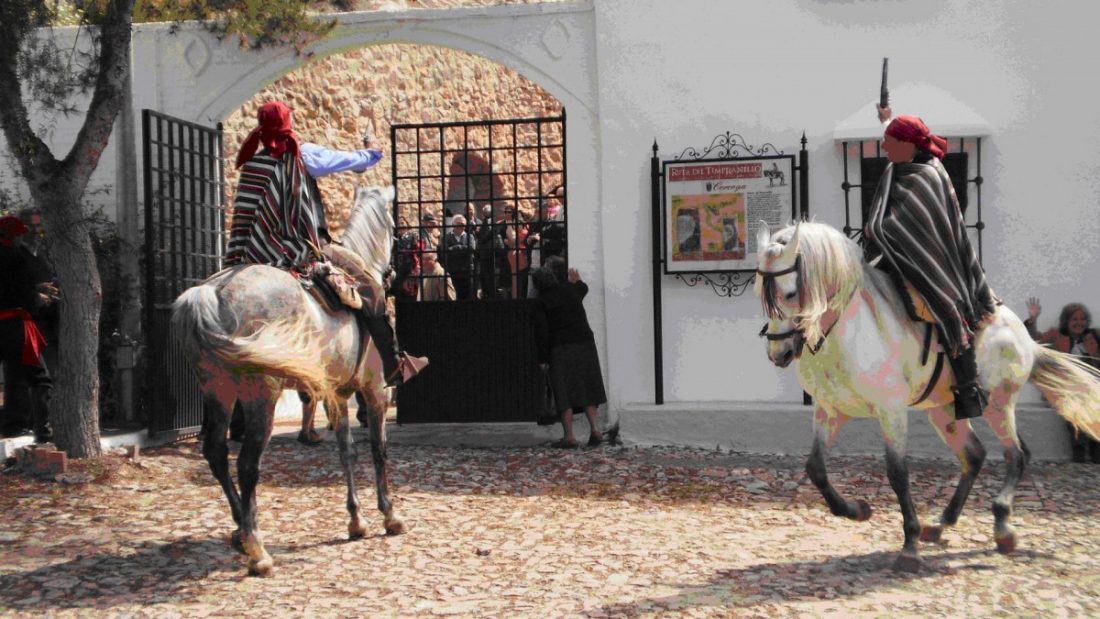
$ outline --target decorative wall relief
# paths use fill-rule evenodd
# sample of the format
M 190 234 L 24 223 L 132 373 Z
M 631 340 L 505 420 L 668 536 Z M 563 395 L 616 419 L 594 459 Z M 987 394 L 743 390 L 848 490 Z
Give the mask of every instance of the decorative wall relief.
M 555 20 L 545 30 L 541 38 L 542 45 L 549 55 L 555 59 L 560 59 L 564 54 L 567 49 L 570 38 L 569 32 L 565 25 L 559 20 Z

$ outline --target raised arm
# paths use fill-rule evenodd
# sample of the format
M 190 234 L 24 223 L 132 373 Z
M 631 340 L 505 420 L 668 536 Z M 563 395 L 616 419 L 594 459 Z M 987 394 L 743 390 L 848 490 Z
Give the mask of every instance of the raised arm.
M 321 177 L 341 172 L 350 171 L 360 173 L 377 164 L 383 157 L 382 151 L 377 148 L 367 148 L 350 151 L 343 151 L 333 150 L 314 143 L 303 142 L 300 147 L 302 161 L 308 173 L 315 178 Z M 369 142 L 369 146 L 375 146 L 373 142 Z

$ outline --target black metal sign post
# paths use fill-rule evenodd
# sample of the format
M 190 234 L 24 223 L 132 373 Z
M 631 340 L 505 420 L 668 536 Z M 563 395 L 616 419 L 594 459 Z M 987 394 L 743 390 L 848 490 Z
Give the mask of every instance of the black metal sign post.
M 664 242 L 664 212 L 663 191 L 668 185 L 663 166 L 669 162 L 663 162 L 658 155 L 658 145 L 655 139 L 652 149 L 651 166 L 651 213 L 654 356 L 654 403 L 661 406 L 664 402 L 663 370 L 662 277 L 668 266 Z M 707 148 L 699 150 L 688 146 L 670 162 L 735 160 L 743 155 L 747 158 L 783 159 L 785 155 L 769 143 L 757 148 L 747 144 L 739 134 L 727 132 L 715 137 Z M 670 273 L 691 287 L 703 282 L 718 295 L 727 297 L 740 296 L 754 282 L 755 270 L 710 270 L 706 271 Z M 808 181 L 809 165 L 806 136 L 803 132 L 794 178 L 792 191 L 796 199 L 792 206 L 791 218 L 808 218 Z

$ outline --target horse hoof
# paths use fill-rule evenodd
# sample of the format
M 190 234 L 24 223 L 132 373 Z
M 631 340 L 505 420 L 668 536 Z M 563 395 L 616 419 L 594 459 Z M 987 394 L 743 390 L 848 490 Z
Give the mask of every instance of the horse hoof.
M 910 573 L 918 573 L 921 567 L 922 562 L 918 555 L 902 552 L 897 558 L 892 566 L 894 571 Z
M 1006 536 L 996 538 L 997 551 L 1001 554 L 1007 555 L 1013 553 L 1016 548 L 1016 537 L 1014 533 L 1008 533 Z
M 254 576 L 265 577 L 269 577 L 273 575 L 273 559 L 269 556 L 267 556 L 258 561 L 250 561 L 249 566 L 249 574 Z
M 366 527 L 361 519 L 356 519 L 349 523 L 348 534 L 350 540 L 362 539 L 366 534 Z
M 856 501 L 857 506 L 855 515 L 852 519 L 858 522 L 866 521 L 870 519 L 873 513 L 871 506 L 864 500 L 860 499 Z
M 230 541 L 231 547 L 240 553 L 245 553 L 240 530 L 236 530 L 231 533 Z
M 942 525 L 927 525 L 922 527 L 920 534 L 920 541 L 929 543 L 940 542 L 941 540 L 943 529 Z
M 386 534 L 390 536 L 403 535 L 406 531 L 405 526 L 401 520 L 397 519 L 393 519 L 385 523 Z

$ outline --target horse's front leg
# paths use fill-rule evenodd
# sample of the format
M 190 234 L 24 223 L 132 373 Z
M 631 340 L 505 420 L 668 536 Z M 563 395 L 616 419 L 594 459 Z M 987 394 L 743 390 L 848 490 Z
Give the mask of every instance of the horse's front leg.
M 926 542 L 937 542 L 941 539 L 944 528 L 955 525 L 983 465 L 986 455 L 986 450 L 971 427 L 969 420 L 955 420 L 953 412 L 945 407 L 929 410 L 929 419 L 941 438 L 956 456 L 960 464 L 960 477 L 956 488 L 948 504 L 943 511 L 938 524 L 921 526 L 920 540 Z
M 904 545 L 893 566 L 896 571 L 917 572 L 921 564 L 917 545 L 921 531 L 919 519 L 910 492 L 907 459 L 907 411 L 903 408 L 896 411 L 888 411 L 881 415 L 880 421 L 886 441 L 887 474 L 890 484 L 896 495 L 903 518 Z
M 846 415 L 829 411 L 819 405 L 815 410 L 814 423 L 814 439 L 806 465 L 806 471 L 808 476 L 823 496 L 832 514 L 858 521 L 865 521 L 871 517 L 872 511 L 868 503 L 862 499 L 857 501 L 848 500 L 839 494 L 829 481 L 825 463 L 827 454 L 841 427 L 852 419 Z
M 405 527 L 401 519 L 395 515 L 393 505 L 388 493 L 388 479 L 385 425 L 385 416 L 386 410 L 380 390 L 363 392 L 360 401 L 361 406 L 365 405 L 370 435 L 372 455 L 375 473 L 377 505 L 384 518 L 384 526 L 388 535 L 397 535 L 405 533 Z
M 349 539 L 358 539 L 364 537 L 366 533 L 366 526 L 360 514 L 360 507 L 354 475 L 354 470 L 358 457 L 357 449 L 351 431 L 347 401 L 347 397 L 334 396 L 330 398 L 326 398 L 325 405 L 329 420 L 334 429 L 337 438 L 340 460 L 345 473 L 347 492 L 347 507 L 350 518 L 348 528 Z
M 317 407 L 317 401 L 305 391 L 298 391 L 299 399 L 302 405 L 302 419 L 301 428 L 297 438 L 298 442 L 309 446 L 321 444 L 321 438 L 314 430 L 314 426 Z

